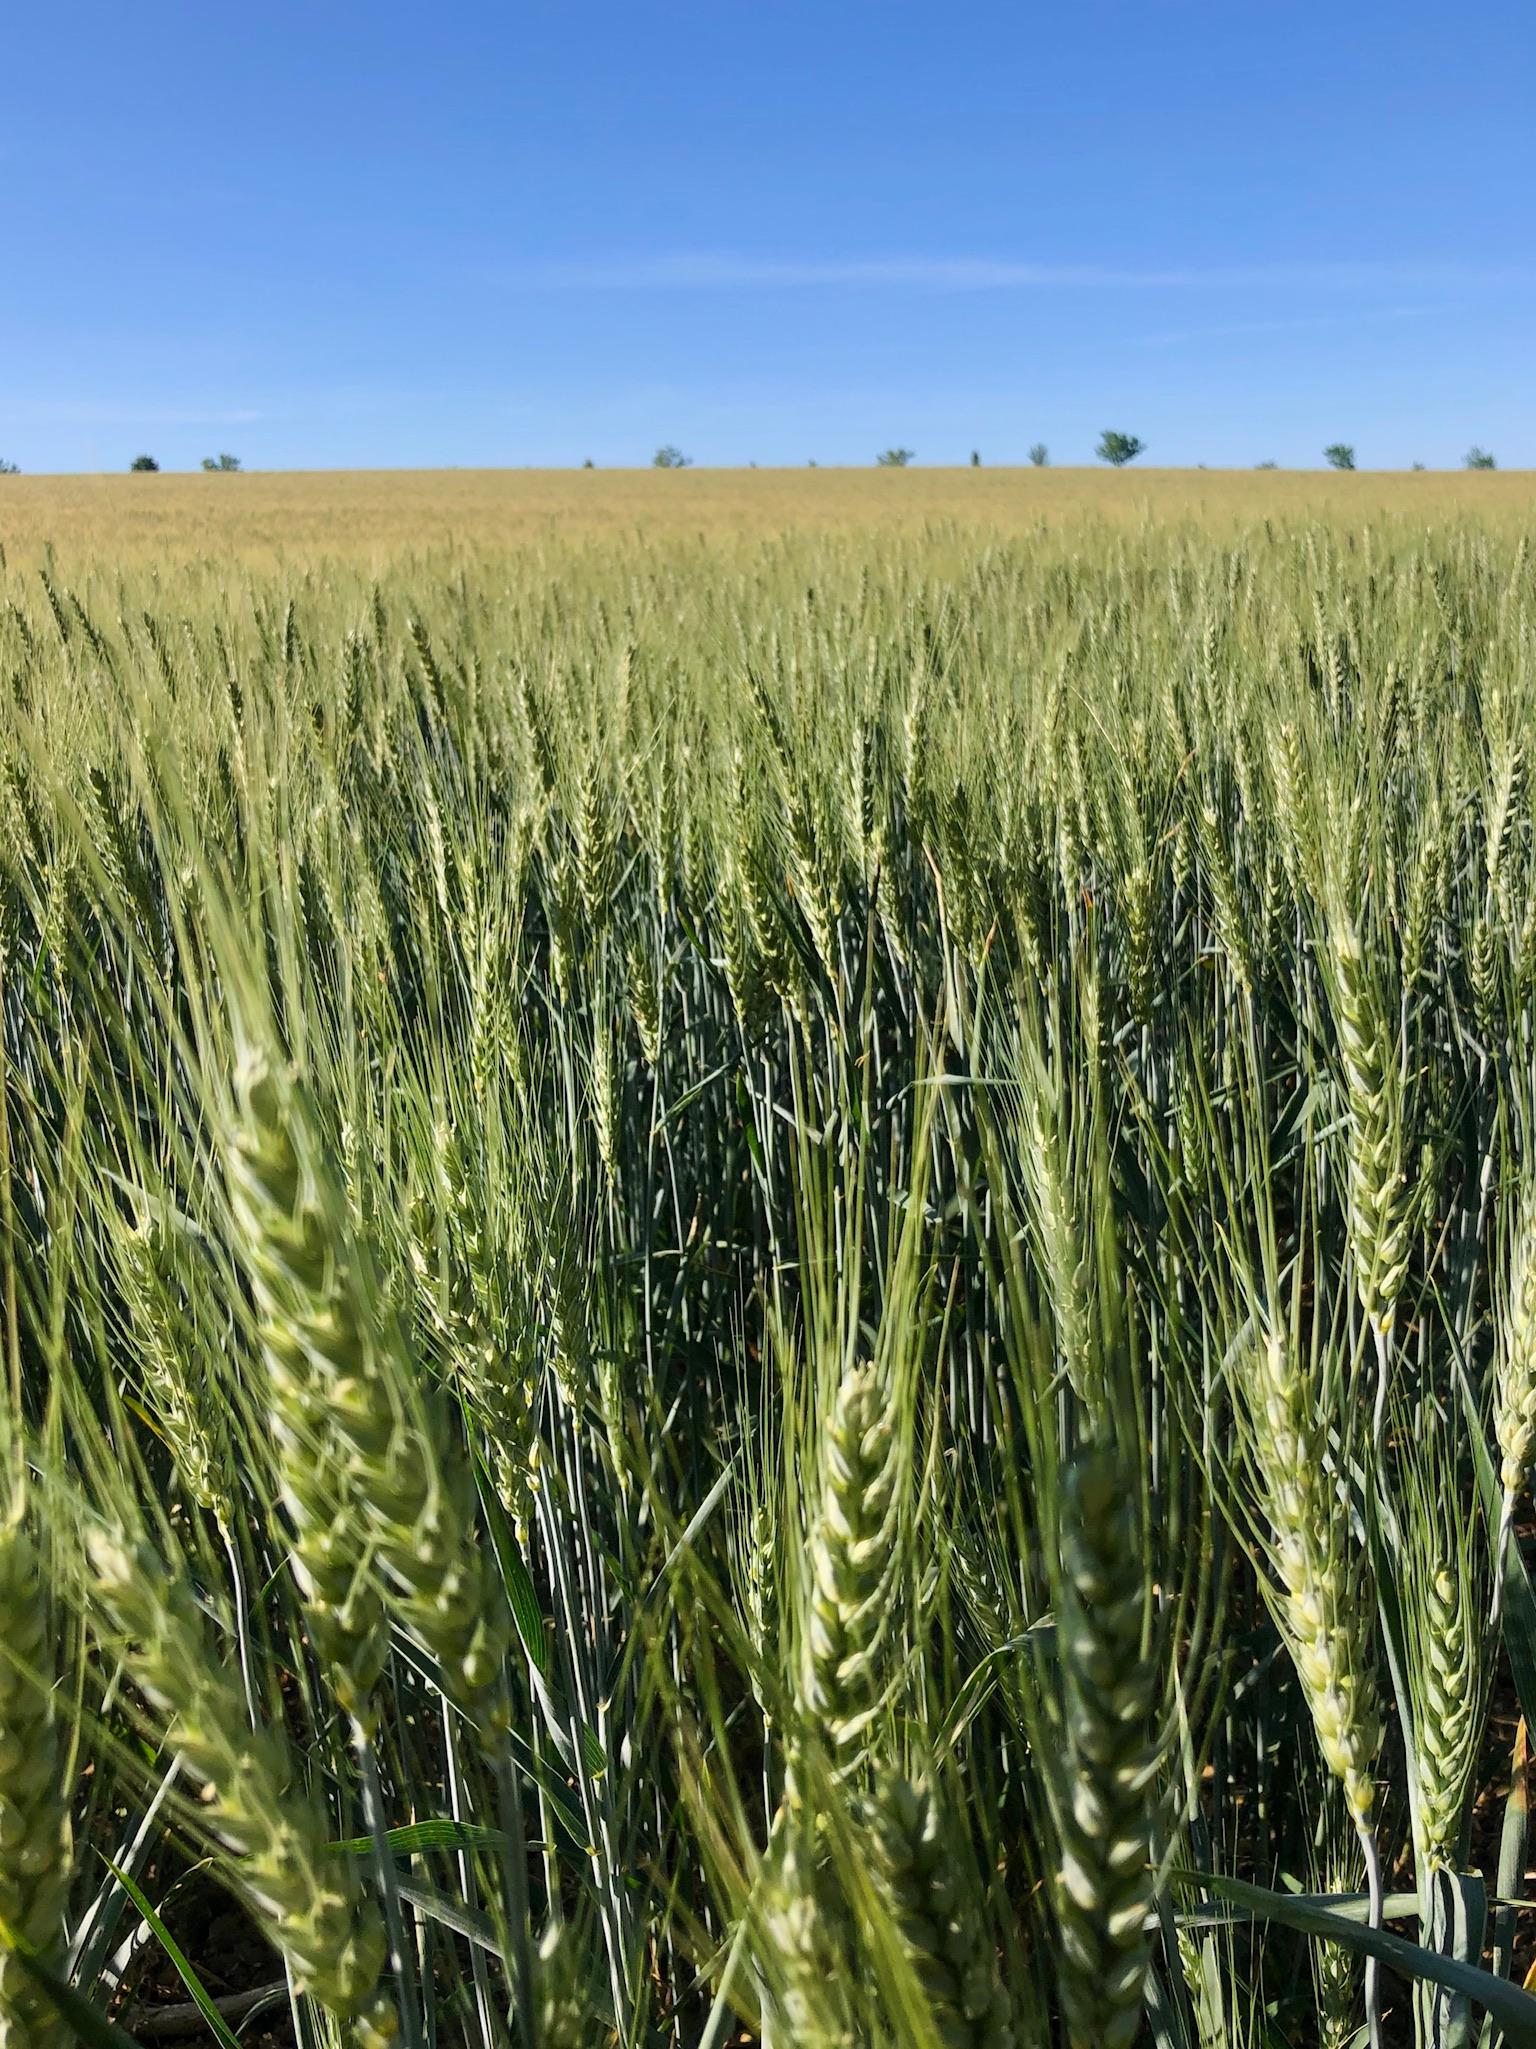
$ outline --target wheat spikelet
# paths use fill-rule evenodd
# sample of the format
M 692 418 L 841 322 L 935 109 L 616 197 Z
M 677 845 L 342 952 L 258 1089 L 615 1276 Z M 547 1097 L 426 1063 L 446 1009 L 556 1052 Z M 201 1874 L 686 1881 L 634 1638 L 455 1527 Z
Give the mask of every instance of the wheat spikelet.
M 1466 1465 L 1461 1432 L 1429 1411 L 1403 1432 L 1395 1548 L 1400 1581 L 1401 1655 L 1411 1705 L 1410 1800 L 1417 1884 L 1428 1927 L 1440 1922 L 1434 1910 L 1436 1874 L 1460 1872 L 1466 1848 L 1467 1820 L 1484 1731 L 1489 1679 L 1489 1642 L 1485 1623 L 1488 1565 L 1482 1518 L 1467 1512 L 1459 1482 Z
M 620 1104 L 621 1082 L 612 1032 L 605 1019 L 600 1019 L 596 1026 L 590 1057 L 589 1083 L 595 1145 L 599 1159 L 610 1187 L 617 1187 L 619 1166 Z
M 739 1502 L 730 1554 L 733 1586 L 752 1646 L 758 1655 L 749 1664 L 747 1677 L 758 1705 L 771 1713 L 770 1696 L 763 1680 L 776 1669 L 775 1658 L 779 1643 L 778 1572 L 774 1524 L 774 1500 L 760 1482 Z
M 499 1689 L 507 1623 L 473 1534 L 471 1477 L 415 1388 L 393 1318 L 380 1300 L 364 1250 L 350 1232 L 331 1174 L 296 1091 L 258 1054 L 243 1061 L 236 1085 L 244 1116 L 228 1147 L 231 1200 L 244 1259 L 261 1312 L 283 1493 L 295 1531 L 295 1561 L 318 1642 L 348 1712 L 363 1723 L 387 1647 L 387 1617 L 371 1561 L 378 1559 L 413 1633 L 441 1663 L 450 1693 L 471 1708 Z
M 448 853 L 441 808 L 437 794 L 430 780 L 423 778 L 417 783 L 414 794 L 420 807 L 434 900 L 445 924 L 452 923 L 452 909 L 448 877 Z
M 46 1962 L 59 1966 L 71 1867 L 71 1835 L 51 1688 L 52 1633 L 34 1548 L 20 1521 L 13 1516 L 0 1525 L 0 1923 Z M 52 2049 L 68 2040 L 70 2031 L 7 1941 L 0 1949 L 0 2049 Z
M 1146 1593 L 1141 1573 L 1137 1506 L 1117 1459 L 1091 1450 L 1079 1455 L 1065 1474 L 1061 1518 L 1062 1583 L 1058 1624 L 1064 1754 L 1057 1799 L 1060 1857 L 1056 1886 L 1062 1999 L 1073 2049 L 1126 2049 L 1139 2032 L 1149 1949 L 1146 1926 L 1155 1898 L 1152 1815 L 1160 1752 L 1152 1732 L 1156 1671 L 1144 1647 Z
M 1247 1393 L 1253 1454 L 1272 1534 L 1272 1554 L 1279 1585 L 1279 1617 L 1297 1667 L 1325 1761 L 1340 1782 L 1352 1817 L 1362 1829 L 1369 1825 L 1376 1799 L 1374 1769 L 1380 1734 L 1366 1628 L 1366 1604 L 1347 1553 L 1345 1520 L 1324 1465 L 1325 1435 L 1309 1376 L 1276 1333 L 1264 1331 L 1250 1355 Z
M 763 843 L 759 814 L 760 804 L 752 784 L 746 752 L 738 745 L 732 752 L 732 810 L 735 824 L 733 869 L 740 883 L 741 896 L 758 950 L 767 958 L 775 956 L 782 946 L 782 913 L 775 895 L 773 856 Z
M 862 1760 L 868 1731 L 882 1695 L 881 1657 L 895 1619 L 893 1594 L 897 1559 L 896 1447 L 889 1405 L 877 1369 L 869 1363 L 844 1374 L 821 1443 L 822 1479 L 819 1509 L 811 1540 L 807 1708 L 829 1745 L 838 1773 L 852 1772 Z
M 1468 980 L 1473 998 L 1473 1016 L 1478 1031 L 1486 1043 L 1496 1043 L 1500 1031 L 1501 977 L 1501 945 L 1493 919 L 1479 913 L 1473 921 L 1465 949 Z
M 957 1528 L 952 1535 L 947 1557 L 948 1568 L 970 1618 L 978 1642 L 986 1651 L 1007 1641 L 1014 1633 L 1005 1601 L 1007 1596 L 999 1580 L 994 1560 L 974 1537 Z
M 880 761 L 881 739 L 880 728 L 865 715 L 859 717 L 851 753 L 851 772 L 843 787 L 846 835 L 853 863 L 868 882 L 877 864 L 882 836 L 882 781 Z
M 1302 735 L 1294 721 L 1283 720 L 1271 730 L 1270 762 L 1275 814 L 1279 823 L 1282 853 L 1293 889 L 1299 892 L 1315 871 L 1312 817 L 1305 796 L 1308 778 Z
M 580 1264 L 579 1237 L 574 1217 L 564 1208 L 561 1228 L 548 1251 L 544 1285 L 548 1338 L 548 1356 L 560 1394 L 569 1411 L 573 1427 L 580 1429 L 596 1376 L 593 1357 L 594 1349 L 588 1294 Z M 562 1205 L 568 1205 L 569 1198 L 561 1195 Z
M 1494 756 L 1486 799 L 1485 838 L 1485 865 L 1490 899 L 1503 906 L 1506 900 L 1506 865 L 1517 801 L 1522 783 L 1523 756 L 1521 746 L 1506 737 L 1499 742 Z
M 584 764 L 578 786 L 576 837 L 578 895 L 593 932 L 601 931 L 608 921 L 615 868 L 616 844 L 610 821 L 610 804 L 605 802 L 595 756 Z
M 1536 1185 L 1528 1184 L 1522 1192 L 1515 1218 L 1510 1266 L 1498 1326 L 1494 1424 L 1500 1453 L 1501 1515 L 1495 1562 L 1495 1608 L 1502 1579 L 1503 1554 L 1519 1499 L 1527 1488 L 1536 1451 Z
M 1536 1199 L 1528 1194 L 1522 1206 L 1500 1334 L 1496 1394 L 1495 1430 L 1501 1456 L 1501 1483 L 1507 1512 L 1527 1486 L 1536 1449 Z
M 1006 1995 L 998 1976 L 996 1959 L 976 1897 L 978 1891 L 965 1847 L 950 1840 L 930 1786 L 883 1774 L 875 1796 L 883 1870 L 904 1952 L 924 1993 L 926 2014 L 945 2049 L 1011 2049 L 1014 2039 Z
M 755 1935 L 768 1996 L 763 2040 L 774 2049 L 863 2049 L 848 2013 L 846 1935 L 840 1901 L 830 1894 L 817 1853 L 812 1824 L 803 1811 L 797 1791 L 798 1776 L 792 1765 L 777 1841 L 771 1848 L 757 1912 Z
M 1446 1559 L 1428 1577 L 1422 1605 L 1414 1604 L 1411 1624 L 1422 1646 L 1415 1668 L 1415 1733 L 1419 1756 L 1420 1808 L 1416 1849 L 1423 1865 L 1430 1871 L 1459 1867 L 1463 1819 L 1482 1732 L 1482 1690 L 1478 1682 L 1477 1622 L 1471 1613 L 1465 1578 Z
M 642 1057 L 647 1066 L 653 1070 L 659 1065 L 663 1035 L 662 993 L 655 970 L 637 940 L 633 940 L 627 952 L 626 976 L 629 1005 Z
M 367 1920 L 346 1864 L 328 1849 L 330 1832 L 322 1812 L 297 1790 L 295 1765 L 284 1738 L 271 1726 L 251 1727 L 237 1682 L 210 1648 L 191 1589 L 145 1545 L 114 1529 L 97 1528 L 88 1535 L 93 1593 L 135 1682 L 151 1705 L 168 1718 L 167 1739 L 203 1795 L 202 1822 L 233 1858 L 233 1874 L 292 1968 L 296 1983 L 342 2019 L 364 2022 L 367 2037 L 387 2040 L 393 2035 L 393 2013 L 377 1992 L 385 1953 L 382 1933 Z
M 822 859 L 822 844 L 804 791 L 792 790 L 785 812 L 790 853 L 793 894 L 810 931 L 813 945 L 826 973 L 832 978 L 837 974 L 836 929 L 839 908 Z
M 227 1440 L 218 1423 L 219 1392 L 211 1384 L 206 1362 L 207 1332 L 198 1330 L 189 1270 L 162 1223 L 149 1219 L 121 1232 L 118 1265 L 126 1307 L 144 1359 L 143 1389 L 146 1402 L 160 1425 L 182 1481 L 192 1498 L 218 1521 L 226 1522 L 234 1489 Z
M 1088 1289 L 1089 1256 L 1080 1228 L 1069 1133 L 1065 1130 L 1059 1083 L 1042 1057 L 1029 1061 L 1027 1082 L 1020 1095 L 1022 1155 L 1057 1343 L 1065 1370 L 1080 1400 L 1092 1408 L 1101 1397 L 1100 1372 L 1094 1344 Z
M 262 1058 L 252 1056 L 238 1081 L 244 1119 L 227 1150 L 230 1196 L 242 1257 L 260 1311 L 260 1337 L 270 1379 L 272 1417 L 283 1499 L 294 1532 L 293 1563 L 316 1646 L 338 1698 L 351 1715 L 363 1717 L 388 1653 L 388 1618 L 369 1560 L 364 1511 L 354 1476 L 358 1438 L 372 1437 L 362 1456 L 373 1465 L 387 1452 L 393 1428 L 374 1417 L 371 1384 L 378 1379 L 367 1332 L 352 1316 L 325 1184 L 299 1156 L 284 1088 Z
M 438 1149 L 441 1217 L 448 1246 L 441 1275 L 433 1261 L 438 1222 L 423 1194 L 414 1201 L 408 1256 L 422 1298 L 425 1317 L 437 1336 L 444 1378 L 462 1391 L 482 1432 L 499 1498 L 511 1518 L 521 1543 L 526 1536 L 534 1489 L 536 1372 L 530 1334 L 535 1324 L 531 1294 L 520 1271 L 511 1290 L 496 1285 L 502 1278 L 482 1197 L 469 1184 L 458 1145 L 444 1136 Z
M 1378 1382 L 1373 1431 L 1379 1447 L 1384 1426 L 1390 1342 L 1407 1273 L 1410 1217 L 1401 1152 L 1403 1123 L 1400 1074 L 1390 1034 L 1374 981 L 1368 972 L 1357 925 L 1336 906 L 1329 920 L 1334 983 L 1333 1017 L 1344 1072 L 1347 1121 L 1347 1210 L 1357 1292 L 1372 1331 L 1378 1353 Z
M 1156 956 L 1152 897 L 1153 883 L 1150 865 L 1143 854 L 1128 869 L 1123 880 L 1123 892 L 1126 939 L 1127 977 L 1133 1017 L 1145 1028 L 1151 1028 L 1160 964 Z
M 764 990 L 759 968 L 759 956 L 752 936 L 750 912 L 744 907 L 744 893 L 735 863 L 730 864 L 715 894 L 715 912 L 719 930 L 726 987 L 738 1023 L 745 1032 L 760 1018 L 764 1005 Z
M 1255 986 L 1255 965 L 1248 922 L 1231 853 L 1230 838 L 1214 808 L 1207 804 L 1201 808 L 1198 821 L 1203 865 L 1211 896 L 1216 930 L 1238 988 L 1251 997 Z
M 530 1361 L 511 1355 L 476 1316 L 448 1322 L 446 1329 L 447 1370 L 466 1393 L 474 1416 L 481 1429 L 497 1497 L 509 1517 L 520 1545 L 525 1543 L 539 1482 L 540 1454 L 534 1427 L 534 1382 Z
M 1408 879 L 1402 921 L 1403 983 L 1410 990 L 1423 975 L 1428 958 L 1431 933 L 1439 910 L 1443 872 L 1440 808 L 1436 802 L 1423 822 Z
M 928 664 L 921 661 L 915 665 L 901 720 L 901 771 L 909 820 L 916 822 L 919 832 L 926 819 L 928 794 L 927 773 L 933 750 L 929 744 L 935 692 L 932 672 Z
M 473 964 L 469 1056 L 471 1097 L 481 1120 L 486 1116 L 494 1089 L 508 1061 L 508 1050 L 516 1039 L 516 1026 L 508 996 L 510 950 L 497 926 L 488 924 L 471 938 L 469 950 Z

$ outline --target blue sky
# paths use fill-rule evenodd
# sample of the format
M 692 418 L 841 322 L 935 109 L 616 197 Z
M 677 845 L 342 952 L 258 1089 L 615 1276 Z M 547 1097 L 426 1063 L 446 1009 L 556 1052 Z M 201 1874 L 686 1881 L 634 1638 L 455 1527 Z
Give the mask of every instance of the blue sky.
M 1020 461 L 1036 439 L 1060 462 L 1083 462 L 1108 424 L 1142 434 L 1153 463 L 1315 465 L 1325 441 L 1354 441 L 1362 466 L 1451 465 L 1477 440 L 1508 466 L 1536 466 L 1536 19 L 1528 3 L 1200 0 L 952 0 L 439 1 L 269 0 L 261 7 L 61 0 L 9 10 L 0 147 L 0 452 L 29 470 L 121 469 L 140 448 L 179 468 L 227 447 L 253 467 L 636 464 L 670 440 L 704 463 L 863 463 L 894 441 L 925 462 Z

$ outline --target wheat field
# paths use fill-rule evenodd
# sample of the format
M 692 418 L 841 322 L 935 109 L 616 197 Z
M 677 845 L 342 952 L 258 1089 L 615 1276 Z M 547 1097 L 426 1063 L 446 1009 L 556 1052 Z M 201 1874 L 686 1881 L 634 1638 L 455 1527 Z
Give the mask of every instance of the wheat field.
M 155 566 L 236 556 L 249 565 L 302 567 L 320 555 L 378 570 L 407 556 L 476 554 L 516 546 L 672 542 L 714 550 L 723 542 L 770 543 L 788 534 L 958 533 L 982 538 L 1095 519 L 1131 528 L 1189 522 L 1230 533 L 1270 521 L 1333 520 L 1359 526 L 1388 517 L 1434 525 L 1458 516 L 1516 530 L 1536 516 L 1536 476 L 1529 472 L 1463 473 L 1136 470 L 926 467 L 902 469 L 483 471 L 18 476 L 0 479 L 0 542 L 16 562 Z
M 0 2044 L 216 2040 L 488 2049 L 995 2049 L 1531 2043 L 1527 1716 L 1536 1705 L 1536 1611 L 1527 1566 L 1536 1442 L 1536 852 L 1529 759 L 1536 648 L 1527 479 L 973 472 L 15 480 L 0 482 L 0 1353 Z

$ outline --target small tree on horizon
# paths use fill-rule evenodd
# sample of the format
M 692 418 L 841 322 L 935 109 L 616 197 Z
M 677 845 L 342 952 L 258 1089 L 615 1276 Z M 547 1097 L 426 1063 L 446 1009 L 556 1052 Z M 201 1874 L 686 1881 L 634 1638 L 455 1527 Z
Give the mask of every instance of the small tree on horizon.
M 1136 459 L 1144 450 L 1145 444 L 1139 437 L 1117 430 L 1104 430 L 1095 452 L 1099 459 L 1116 467 L 1122 467 Z
M 892 447 L 877 455 L 876 462 L 879 467 L 906 467 L 913 461 L 914 451 L 901 447 Z
M 1258 470 L 1275 470 L 1278 466 L 1276 462 L 1272 459 L 1267 459 L 1257 463 L 1254 467 Z
M 981 458 L 978 450 L 972 450 L 970 458 L 970 467 L 981 467 Z
M 657 450 L 652 460 L 652 466 L 663 469 L 681 469 L 692 465 L 692 458 L 686 455 L 673 444 L 665 444 Z
M 1031 445 L 1028 451 L 1028 459 L 1031 465 L 1037 467 L 1044 467 L 1049 465 L 1049 452 L 1046 444 L 1041 441 Z
M 158 472 L 160 467 L 159 463 L 152 455 L 140 454 L 133 459 L 129 466 L 130 472 Z
M 233 454 L 221 453 L 217 456 L 203 457 L 201 466 L 204 472 L 223 473 L 235 473 L 242 469 L 241 459 Z
M 1470 470 L 1494 470 L 1497 466 L 1494 455 L 1474 443 L 1464 458 L 1464 466 Z
M 1323 452 L 1326 461 L 1334 470 L 1353 471 L 1356 467 L 1356 457 L 1353 445 L 1340 442 L 1327 445 Z
M 0 458 L 0 475 L 15 475 L 20 474 L 19 465 L 6 459 Z

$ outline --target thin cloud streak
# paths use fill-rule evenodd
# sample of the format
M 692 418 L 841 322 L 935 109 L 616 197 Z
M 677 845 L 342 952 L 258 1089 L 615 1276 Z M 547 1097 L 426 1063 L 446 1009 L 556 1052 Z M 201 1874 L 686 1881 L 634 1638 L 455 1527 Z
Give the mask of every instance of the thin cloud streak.
M 1261 335 L 1335 330 L 1375 321 L 1394 321 L 1425 317 L 1437 309 L 1421 306 L 1360 309 L 1347 313 L 1212 324 L 1126 337 L 1131 346 L 1158 347 Z
M 265 415 L 254 409 L 188 409 L 114 402 L 31 400 L 7 403 L 6 418 L 24 425 L 103 426 L 134 424 L 146 427 L 215 426 L 249 425 L 261 421 Z
M 534 264 L 504 275 L 504 281 L 527 289 L 552 291 L 725 290 L 864 288 L 956 292 L 1064 289 L 1212 289 L 1251 287 L 1471 290 L 1526 286 L 1536 282 L 1536 270 L 1521 266 L 1477 267 L 1458 264 L 1374 261 L 1283 262 L 1203 267 L 1154 267 L 1049 263 L 980 258 L 774 259 L 713 252 L 687 252 L 621 259 Z

